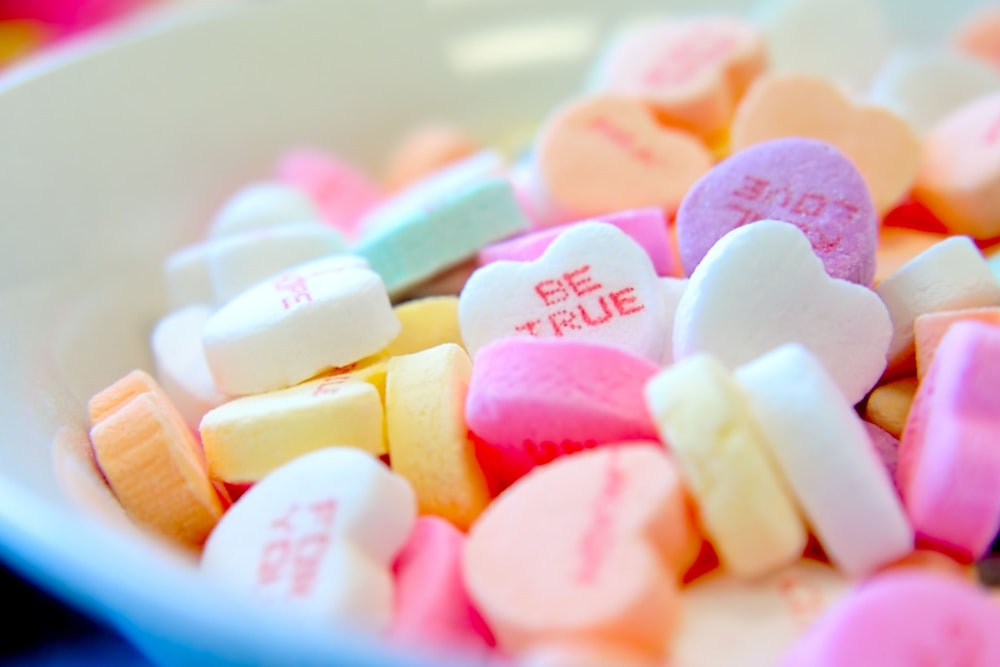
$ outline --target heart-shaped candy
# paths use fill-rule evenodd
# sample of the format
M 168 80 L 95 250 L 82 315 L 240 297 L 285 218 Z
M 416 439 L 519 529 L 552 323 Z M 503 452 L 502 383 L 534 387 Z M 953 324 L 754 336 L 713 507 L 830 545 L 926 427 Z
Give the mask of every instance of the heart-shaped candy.
M 638 101 L 624 97 L 602 96 L 574 102 L 557 111 L 542 130 L 536 144 L 536 196 L 543 209 L 552 213 L 545 218 L 554 224 L 595 216 L 624 209 L 657 206 L 673 212 L 690 186 L 712 166 L 713 158 L 707 148 L 691 134 L 659 125 L 650 109 Z
M 227 586 L 246 592 L 260 601 L 306 616 L 325 617 L 371 629 L 384 628 L 391 619 L 393 604 L 391 564 L 406 541 L 416 519 L 416 501 L 411 487 L 373 456 L 350 448 L 333 447 L 306 454 L 279 468 L 252 487 L 229 509 L 206 542 L 200 567 Z
M 784 343 L 799 342 L 817 356 L 852 405 L 861 400 L 879 378 L 886 365 L 886 353 L 893 332 L 888 313 L 880 298 L 868 288 L 828 276 L 804 233 L 789 223 L 765 219 L 728 232 L 708 253 L 693 274 L 677 309 L 674 327 L 674 358 L 680 359 L 697 352 L 708 352 L 733 369 Z
M 837 147 L 850 159 L 865 178 L 877 211 L 884 212 L 900 201 L 914 182 L 920 166 L 921 154 L 919 141 L 906 122 L 887 109 L 872 107 L 856 107 L 835 85 L 824 79 L 802 75 L 765 76 L 757 80 L 738 106 L 731 127 L 731 147 L 734 152 L 760 142 L 783 137 L 808 137 L 825 141 Z
M 666 332 L 664 306 L 657 275 L 648 254 L 622 231 L 606 223 L 588 222 L 574 226 L 562 234 L 533 262 L 495 262 L 478 270 L 470 277 L 459 298 L 459 322 L 466 348 L 473 357 L 478 349 L 492 340 L 506 336 L 529 335 L 540 337 L 564 337 L 616 346 L 656 362 L 661 360 Z
M 800 228 L 805 233 L 830 276 L 869 286 L 875 274 L 878 216 L 863 177 L 846 156 L 833 146 L 813 139 L 785 138 L 758 144 L 739 152 L 720 164 L 699 181 L 686 196 L 677 214 L 678 243 L 685 272 L 689 275 L 716 241 L 731 230 L 757 220 L 770 219 L 786 221 Z
M 495 633 L 501 649 L 517 654 L 547 640 L 592 640 L 633 647 L 655 657 L 663 652 L 677 619 L 677 581 L 693 561 L 700 542 L 689 514 L 681 482 L 666 452 L 656 444 L 628 443 L 576 454 L 536 469 L 498 497 L 471 527 L 463 559 L 465 583 L 474 602 Z

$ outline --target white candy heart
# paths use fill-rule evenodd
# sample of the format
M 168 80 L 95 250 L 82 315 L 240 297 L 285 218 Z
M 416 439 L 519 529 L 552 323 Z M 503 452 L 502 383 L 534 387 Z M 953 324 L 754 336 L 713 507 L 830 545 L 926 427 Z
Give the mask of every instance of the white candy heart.
M 663 291 L 651 260 L 645 250 L 617 228 L 606 223 L 588 222 L 575 225 L 559 236 L 538 259 L 532 262 L 499 261 L 477 270 L 469 279 L 459 298 L 459 323 L 465 345 L 471 355 L 493 339 L 509 336 L 567 337 L 617 346 L 658 363 L 661 359 L 667 333 Z
M 279 225 L 290 222 L 318 221 L 322 219 L 321 212 L 307 194 L 293 187 L 275 182 L 262 182 L 250 185 L 239 191 L 228 200 L 212 220 L 208 232 L 209 237 L 216 237 Z
M 714 245 L 694 272 L 678 306 L 673 330 L 675 360 L 701 351 L 714 355 L 732 369 L 786 343 L 799 342 L 817 356 L 852 405 L 860 401 L 877 381 L 886 365 L 886 353 L 893 333 L 887 309 L 876 294 L 863 286 L 829 277 L 804 234 L 791 224 L 765 219 L 731 231 Z
M 384 628 L 391 619 L 394 598 L 390 565 L 406 541 L 416 520 L 416 500 L 410 485 L 374 457 L 354 449 L 334 447 L 306 454 L 274 471 L 251 488 L 226 513 L 206 542 L 201 562 L 202 569 L 227 586 L 246 592 L 263 602 L 312 616 L 320 616 L 373 629 Z

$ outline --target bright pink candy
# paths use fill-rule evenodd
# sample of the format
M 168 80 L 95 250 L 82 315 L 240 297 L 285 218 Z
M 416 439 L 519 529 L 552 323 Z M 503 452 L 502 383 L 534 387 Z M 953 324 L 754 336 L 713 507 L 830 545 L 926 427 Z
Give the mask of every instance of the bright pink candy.
M 360 223 L 364 215 L 381 202 L 383 197 L 378 187 L 365 175 L 353 166 L 322 151 L 314 149 L 299 149 L 284 154 L 277 166 L 277 176 L 280 181 L 299 188 L 311 196 L 315 201 L 326 221 L 352 239 L 358 236 Z
M 876 268 L 875 257 L 879 219 L 864 178 L 850 160 L 833 146 L 813 139 L 786 138 L 761 143 L 740 151 L 717 165 L 690 190 L 682 202 L 677 215 L 678 246 L 684 271 L 689 276 L 716 241 L 735 228 L 763 219 L 783 221 L 799 227 L 806 235 L 829 275 L 866 286 L 872 285 Z
M 659 440 L 657 431 L 646 409 L 643 394 L 643 386 L 659 369 L 656 364 L 615 347 L 579 341 L 522 337 L 511 337 L 497 340 L 481 348 L 476 356 L 466 402 L 466 423 L 478 442 L 478 456 L 493 490 L 504 488 L 534 467 L 564 455 L 604 444 L 636 440 Z
M 637 242 L 648 253 L 659 276 L 679 276 L 679 268 L 675 265 L 673 244 L 663 210 L 658 208 L 642 208 L 599 216 L 592 219 L 613 225 Z M 537 259 L 556 238 L 575 223 L 540 230 L 508 240 L 488 245 L 479 251 L 479 264 L 484 265 L 498 260 L 529 261 Z
M 929 542 L 964 560 L 978 559 L 985 553 L 1000 527 L 1000 391 L 1000 329 L 980 322 L 968 321 L 955 323 L 942 339 L 930 368 L 923 378 L 910 410 L 900 445 L 898 476 L 905 507 L 919 539 Z
M 409 539 L 397 558 L 394 567 L 396 588 L 395 615 L 388 634 L 392 639 L 404 645 L 466 653 L 483 652 L 495 646 L 495 639 L 482 618 L 472 605 L 462 579 L 461 564 L 465 535 L 446 520 L 432 516 L 420 516 Z
M 780 667 L 995 667 L 1000 664 L 1000 606 L 973 585 L 951 576 L 931 572 L 907 571 L 882 574 L 862 584 L 832 607 L 795 646 L 782 663 Z

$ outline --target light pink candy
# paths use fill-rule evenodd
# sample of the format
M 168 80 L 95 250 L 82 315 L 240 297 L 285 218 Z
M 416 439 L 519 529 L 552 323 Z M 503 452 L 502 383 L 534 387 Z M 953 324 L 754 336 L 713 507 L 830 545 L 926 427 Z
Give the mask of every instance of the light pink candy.
M 418 519 L 407 543 L 397 558 L 394 568 L 396 586 L 395 615 L 388 634 L 392 639 L 404 645 L 469 653 L 484 652 L 496 643 L 488 627 L 472 605 L 462 578 L 461 561 L 465 535 L 446 520 L 432 516 L 423 516 Z
M 610 443 L 637 440 L 659 440 L 657 431 L 646 409 L 642 391 L 645 384 L 660 369 L 656 364 L 613 346 L 575 340 L 534 338 L 518 336 L 499 339 L 481 348 L 476 356 L 466 402 L 466 419 L 468 427 L 478 441 L 478 454 L 492 490 L 501 490 L 534 467 L 574 452 Z
M 931 572 L 907 571 L 882 574 L 862 584 L 829 609 L 781 662 L 781 667 L 994 667 L 1000 664 L 1000 606 L 973 585 L 951 576 Z
M 985 553 L 1000 527 L 1000 345 L 1000 329 L 980 322 L 968 321 L 955 323 L 942 339 L 930 368 L 923 378 L 910 410 L 900 445 L 898 477 L 906 510 L 919 538 L 936 545 L 965 560 L 978 559 Z
M 356 238 L 359 232 L 359 225 L 364 215 L 382 201 L 383 195 L 373 181 L 351 164 L 317 149 L 299 149 L 284 154 L 277 166 L 277 177 L 282 182 L 300 188 L 313 198 L 326 221 L 350 238 Z
M 862 423 L 866 429 L 873 448 L 878 454 L 890 475 L 897 492 L 901 494 L 897 478 L 897 473 L 899 449 L 899 441 L 892 434 L 876 425 L 867 421 Z
M 679 276 L 679 269 L 675 262 L 673 244 L 663 210 L 658 208 L 644 208 L 624 211 L 595 217 L 591 219 L 613 225 L 633 239 L 648 253 L 659 276 Z M 547 228 L 483 247 L 479 253 L 479 264 L 484 265 L 498 260 L 529 261 L 537 259 L 558 236 L 576 223 Z

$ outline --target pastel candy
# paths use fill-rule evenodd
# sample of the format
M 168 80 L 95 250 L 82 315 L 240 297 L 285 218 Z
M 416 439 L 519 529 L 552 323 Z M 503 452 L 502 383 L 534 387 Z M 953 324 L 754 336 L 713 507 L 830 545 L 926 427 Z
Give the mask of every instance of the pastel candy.
M 276 468 L 308 452 L 332 446 L 352 447 L 377 455 L 386 453 L 381 395 L 373 385 L 345 374 L 318 379 L 285 389 L 237 398 L 205 414 L 199 428 L 212 476 L 230 483 L 256 482 Z
M 864 414 L 865 418 L 888 432 L 897 438 L 901 436 L 918 384 L 916 377 L 907 377 L 881 385 L 873 390 L 865 403 Z
M 941 120 L 927 134 L 924 141 L 924 157 L 914 188 L 914 197 L 924 204 L 955 234 L 966 234 L 978 239 L 986 239 L 1000 235 L 1000 216 L 997 212 L 1000 200 L 1000 91 L 973 100 L 956 109 Z
M 781 667 L 902 667 L 915 664 L 985 667 L 1000 664 L 1000 642 L 995 631 L 1000 621 L 1000 609 L 989 597 L 972 585 L 936 574 L 917 572 L 894 572 L 878 576 L 856 588 L 836 604 L 793 649 L 781 663 Z
M 382 201 L 382 195 L 377 185 L 355 166 L 322 150 L 306 148 L 301 148 L 285 153 L 280 159 L 276 167 L 276 175 L 279 180 L 295 187 L 308 194 L 318 209 L 319 215 L 316 219 L 322 219 L 343 233 L 349 238 L 354 238 L 358 235 L 360 220 Z
M 217 311 L 206 325 L 203 334 L 206 358 L 217 388 L 228 394 L 238 395 L 257 393 L 293 385 L 316 375 L 329 368 L 347 365 L 381 350 L 398 334 L 400 326 L 392 311 L 385 287 L 378 275 L 366 268 L 363 260 L 352 255 L 319 260 L 301 265 L 290 271 L 251 288 Z
M 746 400 L 726 369 L 709 355 L 695 355 L 660 372 L 645 387 L 646 404 L 664 440 L 675 457 L 686 484 L 697 505 L 699 521 L 707 538 L 714 546 L 723 567 L 740 577 L 756 577 L 788 564 L 800 558 L 806 543 L 806 531 L 790 493 L 768 456 L 767 447 L 746 406 Z
M 711 167 L 713 160 L 708 150 L 693 134 L 659 125 L 650 109 L 638 101 L 621 96 L 606 95 L 569 103 L 554 112 L 541 129 L 535 145 L 535 197 L 549 213 L 546 217 L 551 224 L 587 218 L 625 209 L 657 206 L 672 214 L 689 187 Z
M 875 207 L 880 213 L 889 210 L 907 194 L 920 169 L 921 149 L 919 140 L 907 123 L 886 108 L 856 105 L 840 90 L 827 80 L 812 76 L 790 75 L 770 75 L 759 78 L 743 98 L 736 112 L 730 129 L 731 147 L 734 152 L 758 143 L 783 137 L 804 137 L 824 141 L 838 148 L 852 161 L 867 183 Z M 839 2 L 830 7 L 840 7 Z
M 888 473 L 898 493 L 900 492 L 897 480 L 897 475 L 899 451 L 899 441 L 897 437 L 875 424 L 865 421 L 863 425 L 867 431 L 872 448 L 878 455 Z
M 394 563 L 395 585 L 395 611 L 388 635 L 392 641 L 412 647 L 446 649 L 450 652 L 483 653 L 496 644 L 492 634 L 470 600 L 463 581 L 461 564 L 465 535 L 447 521 L 433 516 L 421 516 L 417 520 L 409 537 Z
M 343 237 L 340 233 L 315 221 L 289 223 L 250 232 L 229 235 L 224 238 L 207 241 L 210 246 L 207 256 L 208 268 L 215 304 L 223 304 L 258 282 L 303 262 L 346 251 L 347 246 Z
M 879 240 L 876 252 L 876 264 L 875 285 L 897 271 L 908 262 L 941 241 L 945 240 L 946 235 L 904 228 L 883 227 L 879 233 Z
M 521 657 L 518 667 L 655 667 L 658 662 L 633 650 L 604 642 L 584 641 L 552 641 L 538 644 Z
M 830 566 L 807 560 L 801 560 L 768 576 L 748 581 L 722 571 L 707 575 L 681 590 L 681 598 L 684 611 L 667 667 L 732 667 L 734 656 L 739 656 L 739 667 L 774 667 L 802 634 L 834 603 L 843 597 L 850 587 L 850 580 Z
M 371 455 L 344 447 L 315 451 L 286 464 L 255 484 L 232 506 L 206 542 L 200 568 L 226 586 L 248 594 L 287 613 L 341 623 L 368 630 L 387 628 L 393 612 L 393 584 L 389 566 L 405 543 L 415 521 L 415 502 L 408 484 Z
M 402 292 L 393 294 L 394 303 L 401 304 L 411 300 L 417 300 L 431 297 L 450 296 L 458 296 L 471 274 L 479 267 L 475 258 L 470 258 L 443 271 Z
M 668 225 L 662 210 L 655 208 L 629 210 L 600 216 L 594 220 L 615 226 L 644 248 L 652 261 L 656 273 L 661 276 L 675 276 L 678 272 L 675 266 L 673 241 L 669 234 Z M 573 224 L 551 227 L 486 246 L 479 250 L 479 265 L 486 265 L 500 260 L 519 261 L 531 261 L 539 258 L 559 235 L 572 228 Z
M 959 322 L 952 326 L 939 345 L 935 357 L 916 394 L 900 444 L 899 479 L 907 511 L 919 536 L 967 560 L 983 557 L 1000 528 L 1000 450 L 996 446 L 996 433 L 1000 425 L 1000 395 L 996 391 L 1000 377 L 1000 329 L 980 322 Z
M 660 285 L 666 319 L 666 329 L 668 333 L 665 342 L 661 364 L 667 366 L 673 363 L 673 335 L 674 323 L 677 309 L 689 282 L 687 279 L 675 278 L 660 278 Z
M 384 353 L 390 357 L 422 351 L 446 343 L 462 344 L 458 320 L 458 298 L 454 296 L 438 296 L 412 300 L 396 306 L 393 310 L 401 325 L 400 334 L 385 348 Z
M 817 356 L 852 405 L 862 399 L 882 373 L 892 330 L 888 314 L 880 299 L 865 287 L 829 277 L 804 234 L 791 224 L 775 221 L 758 221 L 727 233 L 706 255 L 693 274 L 677 309 L 674 326 L 674 359 L 701 352 L 712 354 L 732 369 L 784 343 L 799 342 Z
M 208 477 L 208 471 L 197 441 L 163 391 L 149 375 L 141 371 L 133 371 L 95 396 L 88 405 L 91 418 L 90 436 L 97 465 L 113 493 L 129 517 L 139 525 L 189 548 L 199 548 L 223 514 L 223 506 Z
M 749 397 L 749 406 L 773 457 L 793 491 L 810 525 L 832 562 L 850 576 L 861 576 L 913 550 L 913 532 L 886 469 L 874 450 L 862 422 L 819 361 L 801 345 L 789 344 L 780 347 L 737 369 L 733 376 Z
M 476 460 L 474 445 L 470 438 L 465 416 L 465 404 L 473 364 L 462 348 L 450 342 L 425 350 L 392 358 L 388 364 L 385 407 L 389 449 L 393 470 L 408 480 L 415 490 L 421 514 L 437 515 L 449 520 L 461 530 L 466 530 L 487 505 L 490 498 L 485 478 Z
M 540 257 L 532 262 L 495 262 L 476 271 L 469 279 L 459 298 L 459 321 L 465 346 L 473 357 L 488 342 L 505 336 L 524 336 L 566 338 L 612 345 L 657 362 L 661 358 L 665 337 L 665 316 L 656 273 L 646 252 L 620 230 L 606 223 L 588 222 L 575 225 L 555 239 Z
M 468 427 L 490 454 L 486 472 L 503 486 L 538 465 L 547 463 L 558 457 L 601 445 L 626 440 L 656 440 L 658 434 L 643 404 L 642 387 L 659 369 L 656 364 L 609 346 L 572 340 L 544 340 L 515 337 L 495 341 L 482 349 L 475 359 L 465 407 Z
M 228 199 L 212 220 L 208 230 L 208 237 L 216 237 L 257 230 L 284 224 L 320 220 L 320 211 L 305 192 L 298 188 L 278 182 L 261 182 L 246 186 Z
M 893 337 L 887 353 L 888 363 L 886 378 L 895 378 L 915 373 L 916 367 L 913 326 L 917 317 L 925 313 L 966 308 L 1000 306 L 1000 287 L 979 251 L 967 237 L 950 237 L 926 250 L 881 282 L 875 289 L 887 308 L 893 323 Z
M 491 179 L 450 194 L 437 201 L 428 201 L 423 210 L 400 211 L 400 216 L 368 231 L 352 251 L 367 259 L 374 270 L 383 278 L 390 293 L 397 293 L 414 286 L 440 272 L 474 256 L 482 245 L 501 239 L 528 228 L 529 222 L 520 209 L 508 183 L 502 179 Z
M 500 648 L 517 655 L 549 640 L 601 642 L 633 649 L 653 658 L 663 654 L 679 615 L 677 580 L 697 553 L 698 540 L 688 512 L 682 485 L 666 453 L 656 445 L 623 444 L 569 456 L 537 469 L 496 498 L 470 530 L 463 560 L 464 579 L 474 602 L 494 632 Z
M 169 255 L 164 262 L 163 270 L 168 306 L 172 309 L 178 309 L 188 305 L 199 304 L 211 304 L 215 302 L 209 269 L 208 258 L 210 251 L 210 245 L 205 243 L 197 243 L 180 248 Z
M 1000 68 L 1000 40 L 997 36 L 1000 28 L 1000 11 L 994 5 L 985 5 L 970 14 L 955 31 L 952 37 L 953 44 L 960 50 L 996 67 Z
M 754 78 L 765 69 L 768 60 L 763 34 L 751 23 L 734 17 L 706 16 L 664 21 L 631 31 L 618 40 L 600 64 L 600 76 L 596 87 L 618 94 L 640 99 L 650 104 L 665 123 L 711 137 L 726 129 L 736 103 Z
M 922 135 L 953 110 L 979 97 L 1000 89 L 1000 71 L 972 57 L 946 50 L 930 51 L 908 51 L 898 53 L 888 61 L 872 83 L 868 96 L 872 102 L 886 106 L 908 121 L 915 131 Z
M 203 415 L 210 410 L 226 402 L 227 398 L 215 388 L 205 357 L 201 339 L 203 328 L 213 312 L 210 307 L 203 305 L 193 305 L 171 313 L 160 320 L 154 328 L 151 337 L 151 347 L 156 369 L 156 377 L 189 427 L 196 429 Z
M 917 378 L 922 379 L 931 365 L 938 346 L 941 340 L 953 324 L 962 321 L 977 321 L 1000 328 L 1000 307 L 989 307 L 987 308 L 974 308 L 928 313 L 918 316 L 914 322 L 914 332 L 917 368 Z
M 759 220 L 772 219 L 791 223 L 803 231 L 830 276 L 869 286 L 875 274 L 875 254 L 879 220 L 863 177 L 849 160 L 835 147 L 814 139 L 788 138 L 763 142 L 745 149 L 722 162 L 698 182 L 686 195 L 677 214 L 678 243 L 685 274 L 690 275 L 715 243 L 731 230 Z
M 778 73 L 805 73 L 824 77 L 859 91 L 864 90 L 890 51 L 892 43 L 892 33 L 878 3 L 867 0 L 771 0 L 758 6 L 754 15 L 764 27 L 771 69 Z
M 415 127 L 402 138 L 390 156 L 385 171 L 384 184 L 390 192 L 397 191 L 435 173 L 441 169 L 473 155 L 479 150 L 478 143 L 461 128 L 445 124 L 430 124 Z

